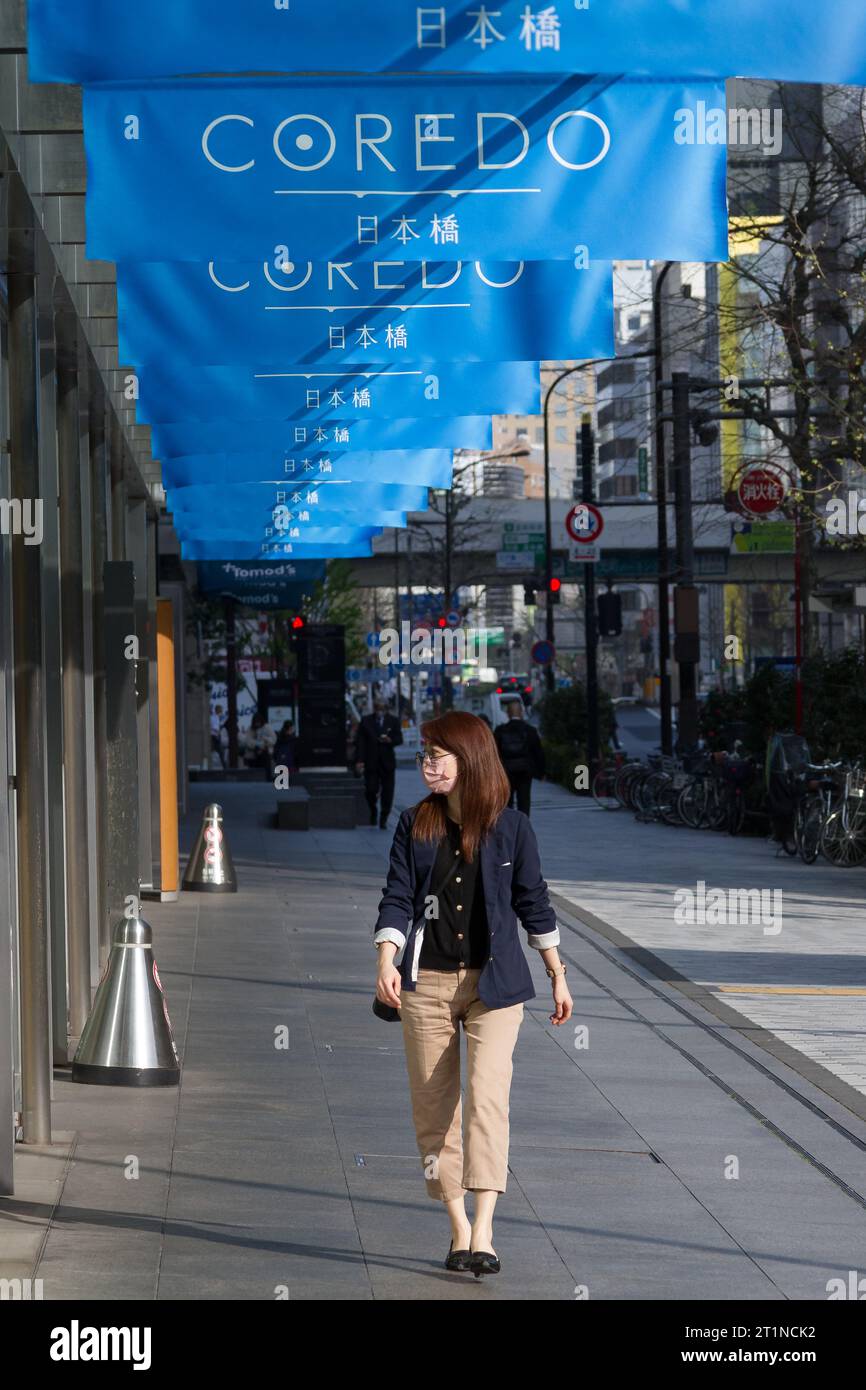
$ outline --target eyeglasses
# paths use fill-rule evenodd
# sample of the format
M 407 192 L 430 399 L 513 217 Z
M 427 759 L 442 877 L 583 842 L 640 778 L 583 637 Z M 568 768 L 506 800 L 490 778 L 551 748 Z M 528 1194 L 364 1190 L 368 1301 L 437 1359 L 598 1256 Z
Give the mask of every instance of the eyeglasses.
M 419 767 L 427 766 L 432 767 L 438 766 L 448 758 L 455 755 L 448 753 L 439 755 L 435 755 L 425 751 L 420 751 L 415 754 L 415 761 Z

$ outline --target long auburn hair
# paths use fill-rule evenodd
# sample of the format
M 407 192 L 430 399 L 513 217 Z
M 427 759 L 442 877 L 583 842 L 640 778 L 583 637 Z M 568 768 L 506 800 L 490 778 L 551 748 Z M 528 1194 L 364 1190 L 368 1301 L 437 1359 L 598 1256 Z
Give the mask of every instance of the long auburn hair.
M 438 746 L 457 757 L 462 824 L 461 845 L 464 857 L 471 862 L 481 844 L 510 800 L 510 784 L 501 762 L 492 732 L 483 720 L 467 712 L 451 711 L 421 725 L 421 737 L 425 743 Z M 441 840 L 447 833 L 445 795 L 431 792 L 418 806 L 413 825 L 413 838 L 424 841 Z

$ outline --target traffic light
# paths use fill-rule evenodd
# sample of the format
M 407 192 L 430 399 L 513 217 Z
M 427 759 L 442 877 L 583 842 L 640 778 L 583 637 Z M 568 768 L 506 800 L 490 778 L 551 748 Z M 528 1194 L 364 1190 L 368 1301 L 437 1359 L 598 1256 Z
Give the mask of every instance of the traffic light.
M 548 602 L 551 604 L 558 604 L 560 601 L 561 579 L 554 577 L 549 581 L 549 587 Z
M 621 596 L 612 589 L 598 594 L 598 636 L 603 637 L 619 636 L 622 631 L 622 613 Z
M 292 621 L 291 625 L 293 630 L 298 630 L 303 629 L 305 625 L 304 620 L 301 616 L 296 614 Z
M 536 588 L 534 584 L 524 584 L 524 606 L 535 606 L 537 601 Z

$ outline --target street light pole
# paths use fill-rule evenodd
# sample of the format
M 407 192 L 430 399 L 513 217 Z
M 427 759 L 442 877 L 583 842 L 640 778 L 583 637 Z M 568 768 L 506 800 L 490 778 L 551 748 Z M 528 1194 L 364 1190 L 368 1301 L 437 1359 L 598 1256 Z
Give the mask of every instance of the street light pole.
M 654 371 L 655 403 L 655 465 L 657 519 L 658 579 L 658 638 L 659 656 L 660 740 L 663 753 L 670 756 L 672 752 L 672 708 L 670 674 L 670 611 L 668 565 L 667 488 L 665 457 L 665 441 L 663 380 L 663 339 L 661 317 L 661 290 L 674 262 L 666 261 L 657 277 L 653 290 Z
M 555 648 L 554 636 L 555 632 L 553 606 L 551 602 L 551 581 L 553 577 L 551 503 L 550 486 L 549 409 L 550 400 L 559 383 L 572 374 L 609 362 L 624 361 L 656 355 L 657 348 L 650 349 L 616 358 L 589 359 L 563 371 L 552 381 L 545 394 L 543 409 L 544 439 L 544 507 L 545 529 L 545 579 L 546 609 L 545 638 Z M 555 662 L 551 662 L 545 669 L 546 689 L 551 692 L 555 687 Z

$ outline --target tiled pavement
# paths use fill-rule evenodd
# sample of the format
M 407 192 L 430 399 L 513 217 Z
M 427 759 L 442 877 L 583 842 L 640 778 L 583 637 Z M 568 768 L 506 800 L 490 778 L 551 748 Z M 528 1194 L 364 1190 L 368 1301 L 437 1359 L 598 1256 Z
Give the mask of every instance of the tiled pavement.
M 545 785 L 537 789 L 534 819 L 561 918 L 577 1024 L 588 1027 L 588 1047 L 578 1049 L 573 1028 L 551 1028 L 546 980 L 535 953 L 528 952 L 539 995 L 528 1006 L 515 1057 L 509 1185 L 497 1208 L 496 1241 L 504 1272 L 481 1283 L 441 1268 L 449 1238 L 440 1207 L 426 1197 L 412 1133 L 399 1025 L 382 1025 L 371 1013 L 375 957 L 370 942 L 390 835 L 373 829 L 295 834 L 272 830 L 266 788 L 219 788 L 242 891 L 222 898 L 193 895 L 148 910 L 184 1070 L 178 1090 L 143 1091 L 77 1086 L 55 1074 L 55 1146 L 19 1154 L 17 1193 L 0 1201 L 0 1275 L 40 1276 L 46 1299 L 272 1300 L 284 1288 L 292 1300 L 572 1299 L 822 1299 L 829 1279 L 866 1269 L 866 1137 L 858 1063 L 862 1017 L 859 996 L 728 994 L 722 986 L 866 984 L 859 932 L 860 875 L 776 862 L 764 844 L 636 825 Z M 702 878 L 714 885 L 786 887 L 785 922 L 779 938 L 758 937 L 748 929 L 674 928 L 671 892 Z M 765 1019 L 798 1047 L 806 1035 L 812 1050 L 792 1051 L 750 1024 Z M 405 805 L 419 793 L 415 773 L 399 773 L 398 802 Z M 274 1029 L 289 1026 L 289 1050 L 274 1047 Z M 818 1066 L 816 1031 L 829 1053 Z M 193 800 L 198 812 L 209 789 L 198 787 Z

